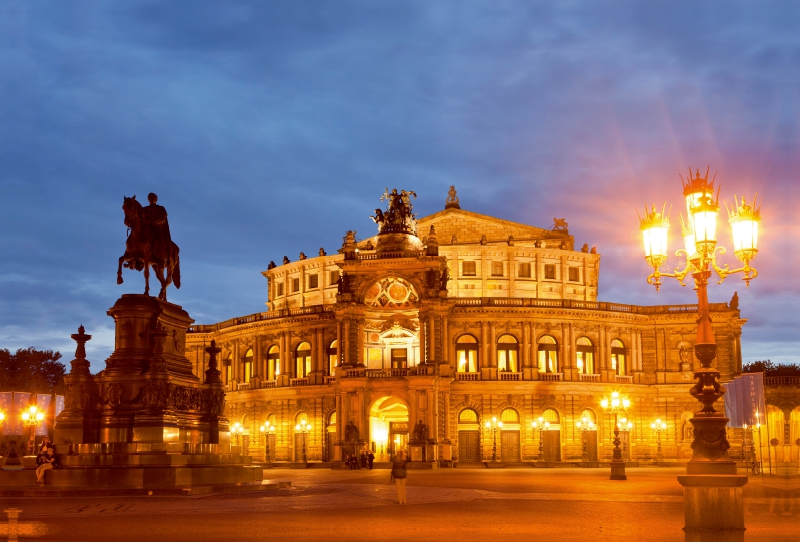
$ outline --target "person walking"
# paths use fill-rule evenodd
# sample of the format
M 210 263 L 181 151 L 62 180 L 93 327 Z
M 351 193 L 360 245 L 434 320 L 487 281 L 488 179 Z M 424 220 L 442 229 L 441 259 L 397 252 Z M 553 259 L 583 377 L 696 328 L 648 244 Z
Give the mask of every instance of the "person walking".
M 404 451 L 398 451 L 393 461 L 392 476 L 397 487 L 398 500 L 398 504 L 406 504 L 406 493 L 407 471 L 407 462 Z

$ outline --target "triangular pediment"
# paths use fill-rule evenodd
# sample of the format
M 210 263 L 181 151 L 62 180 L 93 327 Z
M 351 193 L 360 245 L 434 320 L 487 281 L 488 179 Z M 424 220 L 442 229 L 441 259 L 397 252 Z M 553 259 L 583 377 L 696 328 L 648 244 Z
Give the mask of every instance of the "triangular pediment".
M 479 243 L 482 237 L 486 237 L 487 242 L 506 241 L 510 235 L 516 240 L 559 238 L 570 237 L 565 232 L 549 230 L 460 209 L 450 208 L 422 218 L 418 222 L 418 235 L 422 238 L 426 237 L 432 224 L 434 227 L 440 244 L 449 244 L 454 234 L 459 243 Z

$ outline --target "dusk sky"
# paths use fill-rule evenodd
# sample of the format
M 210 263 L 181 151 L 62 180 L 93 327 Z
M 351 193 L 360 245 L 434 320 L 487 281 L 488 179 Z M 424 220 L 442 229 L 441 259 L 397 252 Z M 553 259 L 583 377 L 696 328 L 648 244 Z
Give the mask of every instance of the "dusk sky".
M 746 289 L 738 274 L 710 288 L 711 302 L 726 302 L 738 290 L 742 312 L 744 361 L 798 362 L 800 296 L 797 205 L 800 194 L 798 128 L 800 93 L 800 5 L 796 2 L 470 2 L 464 1 L 264 2 L 46 2 L 7 0 L 0 4 L 0 348 L 32 347 L 61 350 L 66 362 L 73 358 L 74 344 L 69 337 L 81 323 L 94 338 L 86 347 L 94 371 L 100 370 L 113 348 L 113 320 L 105 313 L 121 294 L 143 292 L 142 274 L 125 270 L 123 286 L 115 283 L 117 260 L 125 250 L 122 197 L 156 192 L 169 213 L 172 238 L 180 247 L 183 287 L 168 294 L 202 324 L 265 310 L 266 280 L 259 274 L 272 261 L 337 250 L 348 228 L 367 238 L 376 231 L 368 217 L 386 187 L 417 191 L 415 209 L 421 217 L 443 209 L 449 185 L 456 185 L 463 209 L 546 228 L 558 217 L 566 218 L 577 245 L 596 245 L 602 257 L 599 300 L 646 305 L 697 302 L 692 289 L 669 280 L 658 295 L 644 280 L 650 271 L 643 259 L 636 212 L 647 202 L 672 205 L 671 251 L 680 248 L 678 211 L 683 208 L 679 173 L 711 167 L 729 203 L 735 194 L 763 198 L 760 253 L 753 263 L 761 275 Z M 721 245 L 733 248 L 724 210 L 718 225 Z M 739 264 L 730 250 L 724 261 Z

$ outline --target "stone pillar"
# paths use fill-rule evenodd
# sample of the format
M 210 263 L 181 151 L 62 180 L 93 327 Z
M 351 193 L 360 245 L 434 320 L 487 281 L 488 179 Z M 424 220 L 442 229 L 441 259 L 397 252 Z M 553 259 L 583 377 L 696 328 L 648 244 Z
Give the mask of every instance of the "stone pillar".
M 365 365 L 364 352 L 364 330 L 365 320 L 362 318 L 360 318 L 355 321 L 357 328 L 357 334 L 356 341 L 357 349 L 356 356 L 357 364 L 362 367 L 366 366 Z
M 293 369 L 288 350 L 288 344 L 289 340 L 288 331 L 282 331 L 279 335 L 279 339 L 278 343 L 279 347 L 280 371 L 280 375 L 276 377 L 276 386 L 281 387 L 285 387 L 290 385 L 290 381 Z
M 426 324 L 427 316 L 420 314 L 419 317 L 419 324 L 420 326 L 418 335 L 419 347 L 419 358 L 417 361 L 418 365 L 422 365 L 427 363 L 427 341 Z
M 497 343 L 496 322 L 490 321 L 488 324 L 488 330 L 487 345 L 489 365 L 490 365 L 489 379 L 493 380 L 497 380 L 498 378 Z
M 435 314 L 429 314 L 427 318 L 428 324 L 428 331 L 426 335 L 428 347 L 428 356 L 426 359 L 426 363 L 435 363 L 439 361 L 436 356 L 436 343 L 435 320 Z
M 479 358 L 481 378 L 483 380 L 489 380 L 491 373 L 491 365 L 488 347 L 488 328 L 486 321 L 481 320 L 480 343 Z

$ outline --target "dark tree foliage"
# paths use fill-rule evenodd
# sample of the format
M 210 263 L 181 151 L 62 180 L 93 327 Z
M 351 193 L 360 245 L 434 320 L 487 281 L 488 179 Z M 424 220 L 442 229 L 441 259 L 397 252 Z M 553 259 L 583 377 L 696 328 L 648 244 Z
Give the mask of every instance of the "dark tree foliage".
M 41 351 L 32 347 L 25 349 L 19 349 L 13 354 L 7 349 L 0 349 L 0 391 L 15 391 L 51 394 L 64 394 L 64 377 L 66 370 L 65 365 L 59 361 L 61 354 L 50 350 Z
M 800 366 L 792 364 L 774 364 L 769 360 L 765 360 L 763 361 L 756 361 L 749 363 L 743 365 L 742 373 L 748 373 L 763 372 L 765 376 L 773 377 L 774 376 L 800 376 Z

